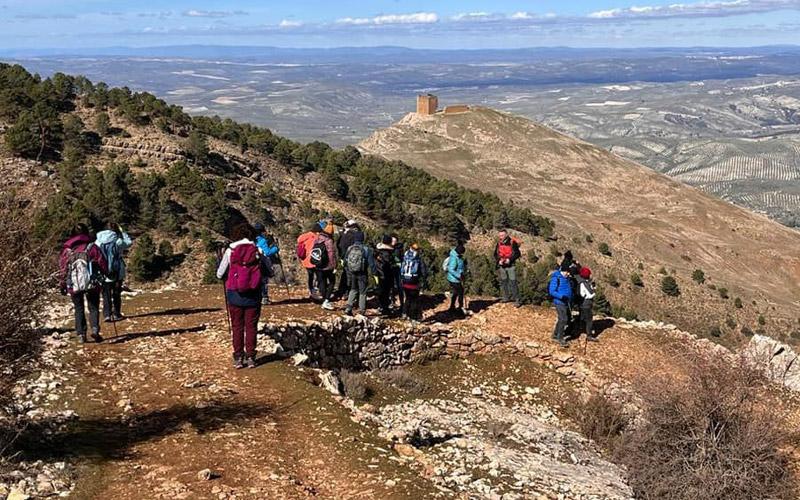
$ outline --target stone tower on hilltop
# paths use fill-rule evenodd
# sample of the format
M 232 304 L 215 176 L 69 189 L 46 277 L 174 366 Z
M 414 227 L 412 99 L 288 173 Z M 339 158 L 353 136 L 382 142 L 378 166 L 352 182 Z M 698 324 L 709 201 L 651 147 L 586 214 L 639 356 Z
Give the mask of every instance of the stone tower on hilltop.
M 423 94 L 417 96 L 417 113 L 423 115 L 432 115 L 436 113 L 438 108 L 438 97 L 432 94 Z

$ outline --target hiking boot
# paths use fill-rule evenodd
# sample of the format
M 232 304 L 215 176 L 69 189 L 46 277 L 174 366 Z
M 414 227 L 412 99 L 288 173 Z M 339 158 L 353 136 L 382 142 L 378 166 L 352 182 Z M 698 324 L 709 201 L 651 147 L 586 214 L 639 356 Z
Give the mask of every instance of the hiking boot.
M 569 344 L 567 340 L 565 339 L 559 339 L 558 341 L 561 348 L 568 348 L 569 346 Z
M 112 318 L 112 321 L 115 322 L 123 321 L 125 318 L 123 315 L 119 314 L 118 315 L 114 315 Z
M 234 360 L 234 368 L 238 370 L 244 368 L 243 357 L 242 355 L 237 355 L 235 354 L 233 358 Z
M 271 304 L 271 302 L 269 298 L 267 297 L 263 297 L 261 301 L 262 306 L 263 305 L 267 305 Z
M 321 307 L 326 310 L 331 311 L 335 310 L 335 308 L 333 304 L 328 300 L 325 300 L 322 305 Z
M 593 335 L 589 335 L 588 337 L 587 335 L 587 340 L 591 342 L 599 342 L 599 340 L 597 336 Z
M 252 369 L 252 368 L 256 368 L 257 364 L 256 365 L 255 355 L 251 356 L 247 356 L 245 364 L 246 364 L 246 367 Z
M 86 335 L 84 334 L 78 334 L 77 338 L 77 342 L 80 344 L 85 344 L 87 340 Z
M 353 315 L 353 311 L 351 309 L 347 309 L 344 311 L 344 315 L 352 317 Z
M 103 337 L 101 336 L 99 332 L 94 332 L 91 336 L 95 343 L 100 343 L 103 341 Z
M 516 308 L 518 309 L 523 307 L 523 304 L 521 302 L 517 302 L 515 305 Z
M 109 323 L 114 321 L 114 318 L 111 316 L 107 316 L 105 317 L 104 318 L 104 322 Z

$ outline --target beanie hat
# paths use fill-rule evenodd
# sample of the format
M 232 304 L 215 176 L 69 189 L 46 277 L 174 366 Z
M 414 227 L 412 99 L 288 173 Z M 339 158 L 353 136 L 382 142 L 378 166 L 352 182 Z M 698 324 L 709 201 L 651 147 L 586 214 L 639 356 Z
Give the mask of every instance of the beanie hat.
M 265 226 L 261 223 L 257 223 L 253 226 L 255 230 L 259 235 L 265 231 Z
M 382 238 L 382 242 L 383 244 L 391 246 L 392 242 L 392 237 L 389 235 L 384 235 Z
M 589 267 L 582 267 L 579 272 L 580 277 L 584 279 L 588 279 L 590 278 L 592 273 Z
M 563 272 L 571 272 L 570 265 L 563 263 L 562 263 L 560 267 L 560 271 Z
M 333 235 L 335 230 L 335 227 L 333 223 L 329 222 L 328 223 L 327 222 L 323 228 L 322 228 L 324 233 L 331 235 Z

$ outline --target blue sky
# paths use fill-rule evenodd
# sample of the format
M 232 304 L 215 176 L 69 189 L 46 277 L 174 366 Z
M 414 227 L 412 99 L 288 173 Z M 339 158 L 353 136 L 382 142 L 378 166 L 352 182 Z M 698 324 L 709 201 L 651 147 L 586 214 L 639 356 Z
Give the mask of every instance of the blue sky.
M 213 2 L 204 0 L 159 1 L 147 0 L 98 1 L 94 0 L 0 0 L 0 49 L 39 48 L 69 48 L 203 44 L 224 45 L 270 45 L 286 47 L 320 47 L 394 45 L 423 48 L 501 48 L 547 46 L 602 47 L 679 46 L 743 46 L 800 43 L 800 0 L 638 0 L 539 1 L 503 0 L 302 0 Z

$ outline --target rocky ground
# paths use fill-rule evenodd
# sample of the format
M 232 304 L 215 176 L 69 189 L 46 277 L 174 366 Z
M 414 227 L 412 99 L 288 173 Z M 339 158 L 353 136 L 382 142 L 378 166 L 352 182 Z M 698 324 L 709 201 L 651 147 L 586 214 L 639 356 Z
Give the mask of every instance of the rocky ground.
M 19 450 L 0 477 L 0 493 L 14 500 L 58 495 L 82 498 L 160 498 L 415 498 L 630 498 L 624 470 L 607 461 L 595 445 L 579 434 L 566 409 L 586 390 L 623 390 L 643 365 L 653 369 L 681 369 L 672 349 L 688 345 L 703 349 L 720 349 L 664 324 L 604 321 L 599 345 L 576 343 L 564 351 L 549 341 L 553 311 L 473 301 L 476 311 L 465 319 L 448 318 L 440 308 L 429 311 L 421 327 L 437 332 L 451 332 L 445 359 L 415 363 L 399 368 L 387 367 L 362 375 L 365 390 L 354 398 L 334 379 L 328 389 L 319 386 L 320 374 L 347 375 L 335 366 L 314 368 L 315 358 L 282 351 L 263 330 L 259 368 L 235 372 L 231 365 L 225 318 L 217 286 L 185 290 L 169 287 L 126 297 L 125 311 L 129 318 L 113 327 L 104 324 L 105 343 L 78 346 L 66 330 L 57 330 L 42 338 L 48 347 L 39 372 L 15 391 L 20 407 L 34 423 L 18 440 Z M 298 297 L 288 297 L 276 290 L 277 304 L 264 308 L 264 324 L 335 323 L 338 313 L 328 313 Z M 69 315 L 67 306 L 54 310 L 51 327 Z

